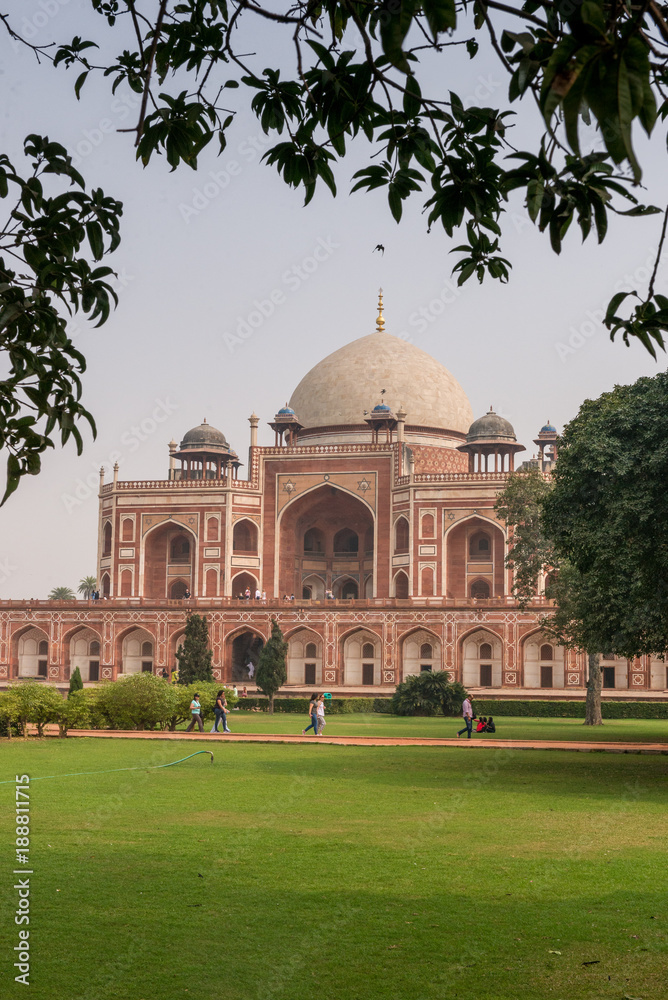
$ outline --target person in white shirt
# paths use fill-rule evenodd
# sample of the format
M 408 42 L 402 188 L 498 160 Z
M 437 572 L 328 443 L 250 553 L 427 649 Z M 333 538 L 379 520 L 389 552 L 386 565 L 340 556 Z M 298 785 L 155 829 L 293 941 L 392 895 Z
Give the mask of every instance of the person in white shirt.
M 318 730 L 316 735 L 321 736 L 326 725 L 325 714 L 324 695 L 322 694 L 318 696 L 317 707 L 317 716 Z
M 458 731 L 457 736 L 458 737 L 462 735 L 462 733 L 467 732 L 467 738 L 471 739 L 472 733 L 472 729 L 473 713 L 472 704 L 468 695 L 467 695 L 462 705 L 462 716 L 465 723 L 465 727 Z

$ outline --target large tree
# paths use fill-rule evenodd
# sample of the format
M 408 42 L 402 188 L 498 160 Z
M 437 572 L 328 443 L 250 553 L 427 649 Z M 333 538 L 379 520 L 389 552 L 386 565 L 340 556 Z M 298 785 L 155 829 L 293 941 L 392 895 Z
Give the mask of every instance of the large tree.
M 497 510 L 512 529 L 508 562 L 515 570 L 515 593 L 523 604 L 530 601 L 541 571 L 553 570 L 546 594 L 555 601 L 554 612 L 545 618 L 543 624 L 564 645 L 588 651 L 587 724 L 600 724 L 601 671 L 599 654 L 618 655 L 631 659 L 643 654 L 663 654 L 668 647 L 668 498 L 664 487 L 668 477 L 668 449 L 663 418 L 668 404 L 668 373 L 615 389 L 583 404 L 576 418 L 567 425 L 560 440 L 558 459 L 549 481 L 538 472 L 514 474 L 497 501 Z
M 544 505 L 553 487 L 553 482 L 536 468 L 511 474 L 503 491 L 498 495 L 495 509 L 510 531 L 506 564 L 513 572 L 513 593 L 522 609 L 530 605 L 539 594 L 540 583 L 547 584 L 543 592 L 556 603 L 549 613 L 542 617 L 540 623 L 543 630 L 566 647 L 587 650 L 588 665 L 585 725 L 602 725 L 601 704 L 601 674 L 599 664 L 600 636 L 590 632 L 589 618 L 592 608 L 583 589 L 581 576 L 566 562 L 559 560 L 553 541 L 547 532 L 544 521 Z
M 668 372 L 649 378 L 642 378 L 630 386 L 619 386 L 595 400 L 586 401 L 564 431 L 553 476 L 554 485 L 544 503 L 544 524 L 559 558 L 567 560 L 591 606 L 588 623 L 600 637 L 600 652 L 610 652 L 630 658 L 643 654 L 662 654 L 668 647 L 668 446 L 665 430 L 665 414 L 668 408 Z
M 455 267 L 460 284 L 473 276 L 508 281 L 511 266 L 501 249 L 502 223 L 512 191 L 521 191 L 530 217 L 558 254 L 574 220 L 584 240 L 593 232 L 600 243 L 606 236 L 610 214 L 642 215 L 659 209 L 640 205 L 632 190 L 642 176 L 633 129 L 653 135 L 656 121 L 668 113 L 668 26 L 664 7 L 654 1 L 626 5 L 616 0 L 532 0 L 521 6 L 489 0 L 299 0 L 283 11 L 247 0 L 229 6 L 224 0 L 159 0 L 139 6 L 134 0 L 89 0 L 100 17 L 94 39 L 78 37 L 53 47 L 22 39 L 19 19 L 0 14 L 0 20 L 15 42 L 27 44 L 39 60 L 74 70 L 77 97 L 91 74 L 103 76 L 113 90 L 126 87 L 140 96 L 137 120 L 127 131 L 143 165 L 159 153 L 173 170 L 182 163 L 196 170 L 200 153 L 211 141 L 221 152 L 246 101 L 274 142 L 263 158 L 310 201 L 320 181 L 336 194 L 334 167 L 357 139 L 369 143 L 368 164 L 356 172 L 353 190 L 385 189 L 391 214 L 398 223 L 408 197 L 422 198 L 427 226 L 463 234 Z M 66 336 L 62 310 L 80 310 L 103 323 L 110 304 L 109 268 L 89 266 L 118 245 L 120 205 L 94 189 L 90 197 L 62 147 L 31 135 L 25 146 L 34 172 L 25 178 L 0 157 L 0 197 L 15 196 L 0 242 L 13 264 L 2 262 L 0 348 L 9 353 L 11 374 L 0 396 L 0 443 L 9 449 L 8 488 L 14 490 L 22 474 L 38 472 L 40 453 L 51 444 L 54 429 L 82 444 L 76 424 L 91 417 L 79 402 L 79 375 L 85 363 Z M 605 321 L 613 336 L 638 337 L 653 355 L 668 326 L 668 299 L 654 291 L 656 270 L 646 288 L 613 297 Z M 492 106 L 463 102 L 458 93 L 457 60 L 451 58 L 454 46 L 462 46 L 471 59 L 497 59 L 509 88 Z M 46 199 L 39 174 L 63 175 L 74 187 Z M 582 130 L 596 127 L 589 151 L 582 147 Z M 666 230 L 667 210 L 656 236 L 661 248 Z M 517 120 L 519 139 L 509 130 Z
M 178 664 L 178 685 L 188 685 L 201 681 L 213 681 L 212 664 L 212 651 L 209 644 L 209 636 L 206 616 L 191 613 L 187 617 L 184 641 L 176 653 Z
M 257 686 L 269 698 L 269 712 L 274 713 L 274 696 L 287 679 L 286 658 L 288 646 L 276 619 L 271 618 L 271 634 L 269 640 L 263 647 L 260 653 L 255 678 Z

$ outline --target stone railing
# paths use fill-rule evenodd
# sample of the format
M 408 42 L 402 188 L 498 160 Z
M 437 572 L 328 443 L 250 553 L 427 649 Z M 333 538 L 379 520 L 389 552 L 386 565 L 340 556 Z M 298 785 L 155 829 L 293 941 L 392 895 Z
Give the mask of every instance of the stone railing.
M 0 600 L 0 608 L 42 608 L 79 610 L 89 608 L 101 611 L 108 608 L 165 607 L 202 607 L 219 608 L 223 607 L 287 609 L 294 608 L 354 608 L 402 608 L 419 606 L 480 609 L 484 608 L 517 607 L 517 600 L 511 596 L 483 599 L 433 597 L 391 598 L 337 599 L 330 600 L 269 598 L 265 601 L 252 599 L 247 600 L 230 597 L 200 597 L 178 600 L 150 598 L 101 598 L 97 600 L 47 600 L 25 599 Z M 553 602 L 543 597 L 536 597 L 530 602 L 529 608 L 550 608 Z

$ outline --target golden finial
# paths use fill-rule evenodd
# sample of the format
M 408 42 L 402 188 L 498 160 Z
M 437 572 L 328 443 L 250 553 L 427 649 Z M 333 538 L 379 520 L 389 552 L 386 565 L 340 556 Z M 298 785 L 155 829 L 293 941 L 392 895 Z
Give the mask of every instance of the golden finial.
M 376 328 L 377 332 L 384 332 L 385 321 L 383 315 L 383 300 L 382 288 L 379 289 L 378 314 Z

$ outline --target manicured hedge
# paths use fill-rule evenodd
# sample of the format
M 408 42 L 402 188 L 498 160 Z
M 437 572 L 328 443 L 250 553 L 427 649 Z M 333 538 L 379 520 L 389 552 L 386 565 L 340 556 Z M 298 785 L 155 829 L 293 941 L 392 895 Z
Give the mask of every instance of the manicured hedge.
M 474 709 L 477 715 L 554 718 L 585 718 L 585 701 L 535 701 L 474 699 Z M 633 718 L 640 719 L 668 719 L 668 702 L 620 702 L 603 700 L 602 705 L 602 718 L 613 719 Z M 328 715 L 355 713 L 373 713 L 392 714 L 392 700 L 388 698 L 361 698 L 326 699 L 326 711 Z M 309 698 L 285 698 L 277 697 L 274 702 L 274 712 L 308 714 Z M 241 711 L 257 707 L 267 710 L 267 698 L 239 698 L 238 707 Z
M 492 700 L 474 699 L 473 704 L 476 714 L 481 715 L 546 718 L 585 718 L 585 701 L 538 701 Z M 668 702 L 623 702 L 602 700 L 602 717 L 609 719 L 668 719 Z
M 373 698 L 358 698 L 326 699 L 325 704 L 326 715 L 357 713 L 383 713 L 390 714 L 392 709 L 391 699 Z M 274 712 L 308 714 L 309 699 L 303 698 L 285 698 L 277 697 L 274 702 Z M 240 698 L 237 706 L 241 711 L 259 707 L 266 711 L 269 701 L 265 698 L 248 698 Z

